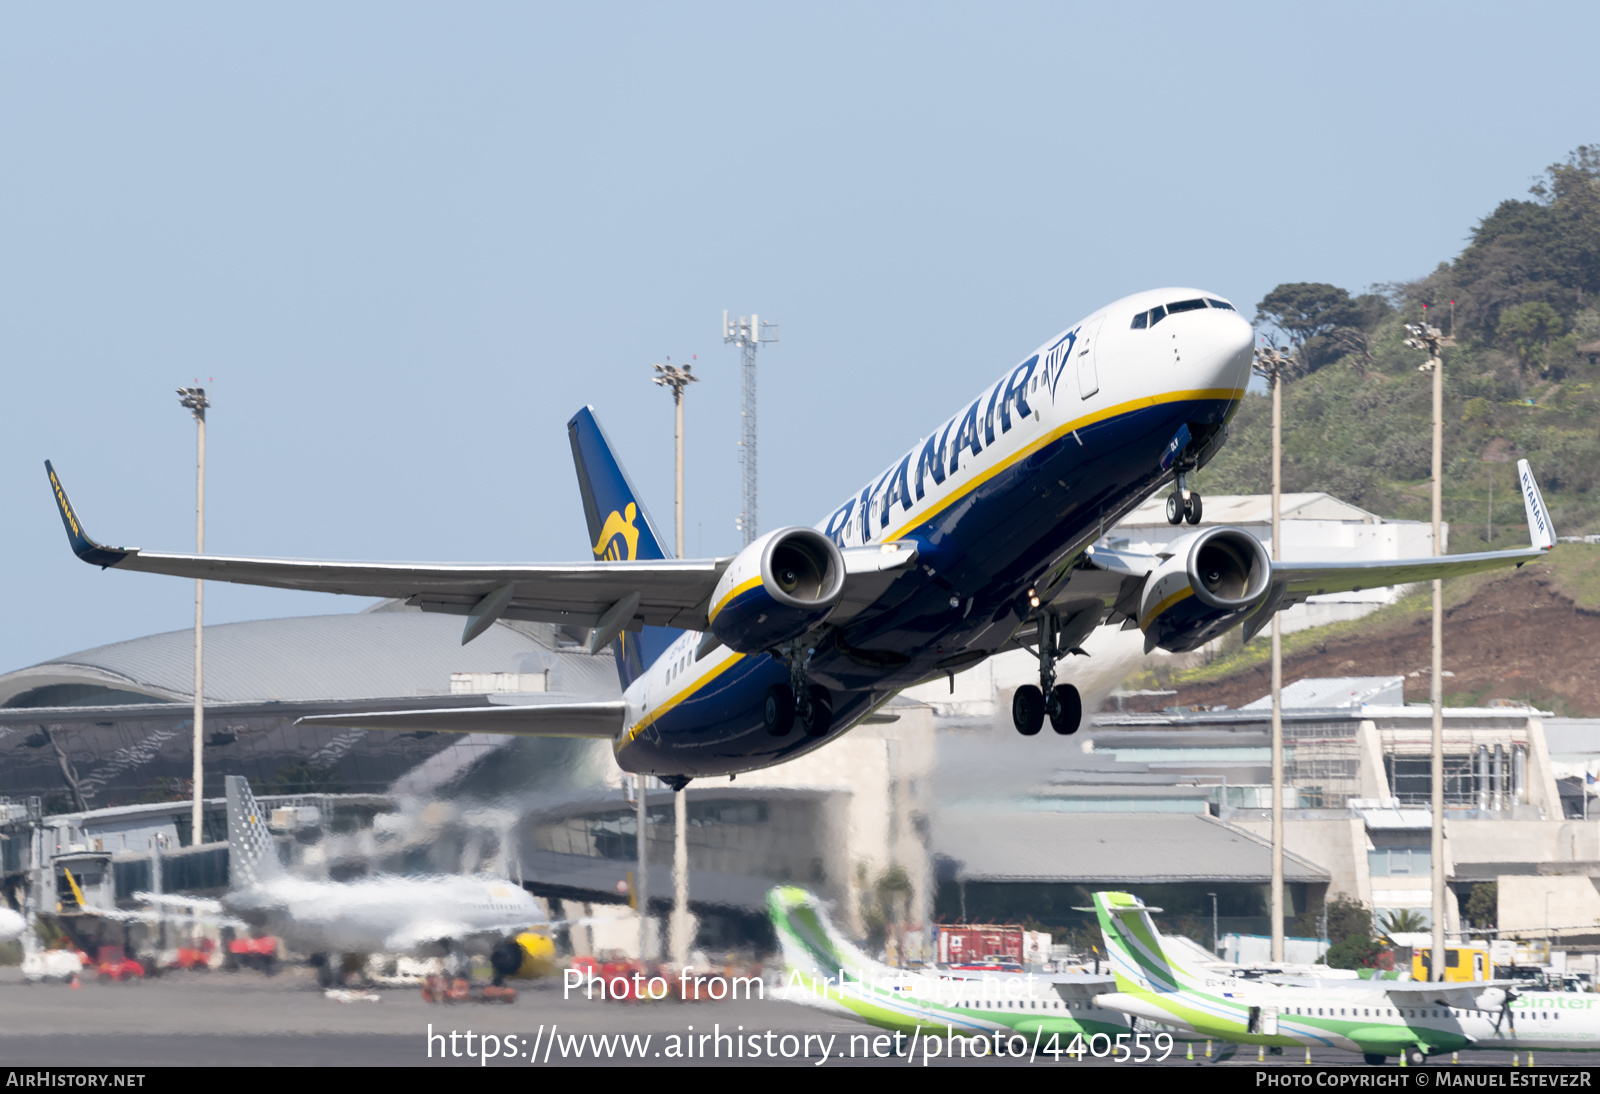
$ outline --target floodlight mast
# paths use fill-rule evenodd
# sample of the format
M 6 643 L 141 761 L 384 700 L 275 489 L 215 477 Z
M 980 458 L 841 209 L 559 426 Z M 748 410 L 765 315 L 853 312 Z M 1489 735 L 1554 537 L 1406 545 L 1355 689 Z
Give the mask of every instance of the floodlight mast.
M 204 725 L 203 682 L 203 580 L 197 579 L 195 583 L 193 744 L 192 780 L 193 784 L 191 846 L 202 843 L 203 813 L 203 740 Z M 205 429 L 207 409 L 210 405 L 203 387 L 177 388 L 181 407 L 190 410 L 197 424 L 197 513 L 196 554 L 204 554 Z
M 670 364 L 670 356 L 666 365 L 656 364 L 652 366 L 656 371 L 654 383 L 668 388 L 672 391 L 675 407 L 675 550 L 679 558 L 684 557 L 684 485 L 683 476 L 684 450 L 683 397 L 685 386 L 700 379 L 692 374 L 692 365 L 684 365 L 681 369 Z
M 742 492 L 741 513 L 737 523 L 742 533 L 744 546 L 750 544 L 758 535 L 757 372 L 756 367 L 756 351 L 761 343 L 777 343 L 779 339 L 779 323 L 761 323 L 757 314 L 730 320 L 728 310 L 723 311 L 723 341 L 740 347 L 742 364 L 741 436 Z
M 1280 615 L 1275 611 L 1271 623 L 1271 720 L 1272 836 L 1270 908 L 1271 926 L 1271 959 L 1275 962 L 1285 961 L 1284 898 L 1284 757 L 1282 719 L 1282 636 Z M 1272 430 L 1272 561 L 1281 561 L 1281 430 L 1282 380 L 1294 362 L 1270 344 L 1257 352 L 1253 366 L 1255 372 L 1269 381 L 1273 399 Z
M 1432 582 L 1432 663 L 1431 686 L 1432 726 L 1431 768 L 1432 942 L 1430 980 L 1445 979 L 1445 879 L 1443 850 L 1442 619 L 1442 580 Z M 1442 349 L 1455 344 L 1453 337 L 1428 323 L 1425 314 L 1421 324 L 1405 324 L 1409 336 L 1403 344 L 1427 352 L 1428 360 L 1418 371 L 1432 372 L 1432 527 L 1433 555 L 1442 555 Z
M 674 841 L 673 864 L 674 903 L 668 928 L 668 946 L 672 961 L 680 966 L 687 965 L 692 933 L 688 907 L 687 826 L 686 788 L 680 784 L 674 791 Z M 675 407 L 675 547 L 678 558 L 685 556 L 684 531 L 684 456 L 683 393 L 688 384 L 699 380 L 692 373 L 692 365 L 686 364 L 681 369 L 670 364 L 670 356 L 666 365 L 656 364 L 652 366 L 657 372 L 653 382 L 672 391 Z M 648 865 L 642 852 L 639 867 L 642 876 Z

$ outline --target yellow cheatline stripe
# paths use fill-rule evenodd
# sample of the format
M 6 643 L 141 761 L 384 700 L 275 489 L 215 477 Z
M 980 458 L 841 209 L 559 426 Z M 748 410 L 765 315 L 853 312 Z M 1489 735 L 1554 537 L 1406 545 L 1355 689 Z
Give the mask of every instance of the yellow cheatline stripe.
M 761 584 L 762 577 L 758 574 L 736 586 L 725 595 L 712 609 L 708 616 L 708 623 L 712 622 L 729 602 L 741 594 Z
M 1243 389 L 1194 389 L 1131 400 L 1093 413 L 1063 425 L 1026 446 L 1001 463 L 975 477 L 962 488 L 881 541 L 900 539 L 905 533 L 929 520 L 996 475 L 1045 446 L 1077 430 L 1134 410 L 1185 400 L 1239 400 L 1245 393 Z M 657 720 L 742 659 L 745 654 L 733 653 L 726 661 L 692 683 L 683 691 L 669 699 L 631 728 L 614 747 L 616 753 Z M 708 621 L 714 620 L 731 599 L 761 583 L 758 575 L 735 587 L 717 603 L 709 614 Z M 1192 595 L 1192 589 L 1185 589 L 1157 607 L 1155 615 L 1183 596 Z
M 632 741 L 645 729 L 669 711 L 691 697 L 704 686 L 725 672 L 746 655 L 730 651 L 731 655 L 728 659 L 691 683 L 684 689 L 664 702 L 634 725 L 614 747 L 614 752 L 619 752 L 624 746 Z
M 913 519 L 891 534 L 868 542 L 881 542 L 900 538 L 913 529 L 932 519 L 978 487 L 1038 450 L 1076 431 L 1105 420 L 1138 410 L 1173 402 L 1200 400 L 1240 400 L 1245 393 L 1244 389 L 1195 389 L 1144 397 L 1108 407 L 1067 423 L 1030 443 L 1003 461 L 977 475 L 961 489 L 952 493 L 921 515 Z
M 1151 622 L 1158 616 L 1180 601 L 1195 594 L 1191 586 L 1185 585 L 1176 592 L 1160 601 L 1140 622 L 1141 631 L 1147 630 Z

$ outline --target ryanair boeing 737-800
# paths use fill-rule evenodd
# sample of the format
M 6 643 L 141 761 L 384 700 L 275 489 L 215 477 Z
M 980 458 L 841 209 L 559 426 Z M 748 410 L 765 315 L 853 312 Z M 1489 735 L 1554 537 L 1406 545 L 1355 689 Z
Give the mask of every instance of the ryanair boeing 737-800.
M 1448 577 L 1537 559 L 1556 539 L 1527 464 L 1518 467 L 1533 542 L 1528 549 L 1376 563 L 1274 563 L 1253 535 L 1226 526 L 1195 530 L 1157 557 L 1094 548 L 1095 541 L 1152 493 L 1172 483 L 1168 520 L 1199 525 L 1203 503 L 1186 478 L 1219 451 L 1251 374 L 1253 331 L 1229 301 L 1198 289 L 1162 289 L 1123 298 L 1072 325 L 1005 372 L 812 527 L 787 527 L 762 535 L 732 558 L 672 559 L 589 408 L 567 423 L 592 543 L 593 561 L 536 565 L 355 563 L 165 554 L 102 546 L 86 535 L 48 461 L 50 479 L 73 550 L 92 565 L 186 577 L 405 600 L 422 610 L 465 615 L 464 643 L 502 618 L 546 621 L 589 629 L 592 652 L 612 644 L 624 690 L 621 700 L 312 717 L 306 723 L 386 729 L 599 737 L 611 740 L 619 766 L 681 786 L 691 778 L 756 770 L 816 748 L 860 722 L 905 687 L 961 671 L 1005 649 L 1025 648 L 1039 656 L 1039 683 L 1017 689 L 1012 714 L 1021 734 L 1037 734 L 1047 717 L 1058 734 L 1076 732 L 1083 710 L 1076 687 L 1056 681 L 1056 664 L 1101 624 L 1141 629 L 1147 650 L 1188 651 L 1239 625 L 1253 636 L 1277 611 L 1316 594 Z

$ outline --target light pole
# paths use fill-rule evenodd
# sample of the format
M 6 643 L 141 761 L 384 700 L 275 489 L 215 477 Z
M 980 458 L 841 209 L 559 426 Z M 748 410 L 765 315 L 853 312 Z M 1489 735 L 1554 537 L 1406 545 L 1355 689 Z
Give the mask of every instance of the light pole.
M 1212 952 L 1216 954 L 1220 953 L 1220 948 L 1217 893 L 1213 892 L 1206 894 L 1210 897 L 1213 907 L 1213 939 Z
M 202 842 L 203 801 L 203 730 L 204 717 L 203 696 L 203 581 L 196 578 L 195 589 L 193 742 L 193 778 L 191 846 Z M 205 431 L 207 409 L 210 405 L 203 387 L 177 388 L 182 407 L 191 411 L 197 425 L 197 511 L 196 554 L 204 554 Z
M 692 365 L 686 365 L 681 368 L 671 365 L 669 357 L 667 365 L 656 364 L 652 366 L 656 371 L 654 383 L 671 389 L 674 400 L 675 412 L 675 541 L 677 557 L 682 558 L 685 552 L 684 537 L 683 439 L 684 435 L 683 418 L 683 398 L 685 386 L 700 379 L 692 374 Z
M 1275 609 L 1271 622 L 1271 697 L 1272 865 L 1270 904 L 1272 961 L 1285 961 L 1284 925 L 1284 760 L 1282 718 L 1282 637 L 1280 617 Z M 1292 362 L 1272 346 L 1257 351 L 1253 370 L 1268 380 L 1272 391 L 1272 562 L 1281 562 L 1281 415 L 1283 374 Z
M 673 866 L 674 904 L 669 927 L 669 948 L 672 961 L 681 967 L 687 964 L 691 927 L 688 910 L 687 831 L 686 789 L 679 787 L 674 793 L 674 843 Z M 657 374 L 653 382 L 671 389 L 675 406 L 675 548 L 678 558 L 684 557 L 683 418 L 683 396 L 686 385 L 699 380 L 692 373 L 692 365 L 686 365 L 681 369 L 671 365 L 669 357 L 667 365 L 652 365 Z M 641 860 L 641 871 L 646 867 Z
M 1443 980 L 1445 975 L 1445 872 L 1443 848 L 1443 807 L 1444 803 L 1442 710 L 1442 581 L 1436 578 L 1432 584 L 1432 650 L 1431 703 L 1432 707 L 1431 796 L 1432 822 L 1431 848 L 1432 866 L 1432 959 L 1431 980 Z M 1442 349 L 1454 343 L 1453 339 L 1425 321 L 1405 326 L 1411 337 L 1405 340 L 1406 346 L 1426 350 L 1429 360 L 1419 371 L 1432 372 L 1432 527 L 1433 555 L 1442 555 Z

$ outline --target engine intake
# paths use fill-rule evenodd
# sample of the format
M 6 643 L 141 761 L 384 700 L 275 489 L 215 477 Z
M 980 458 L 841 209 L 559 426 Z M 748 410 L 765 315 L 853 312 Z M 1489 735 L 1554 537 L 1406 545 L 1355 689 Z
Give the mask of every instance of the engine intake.
M 1271 561 L 1261 542 L 1243 530 L 1219 526 L 1177 541 L 1172 556 L 1149 575 L 1141 598 L 1139 624 L 1146 636 L 1146 651 L 1159 647 L 1172 652 L 1188 652 L 1241 623 L 1265 599 L 1271 584 Z
M 824 620 L 843 597 L 846 563 L 837 545 L 812 528 L 790 527 L 759 537 L 736 556 L 720 579 L 712 595 L 709 615 L 710 629 L 724 644 L 741 653 L 762 650 L 797 637 Z

